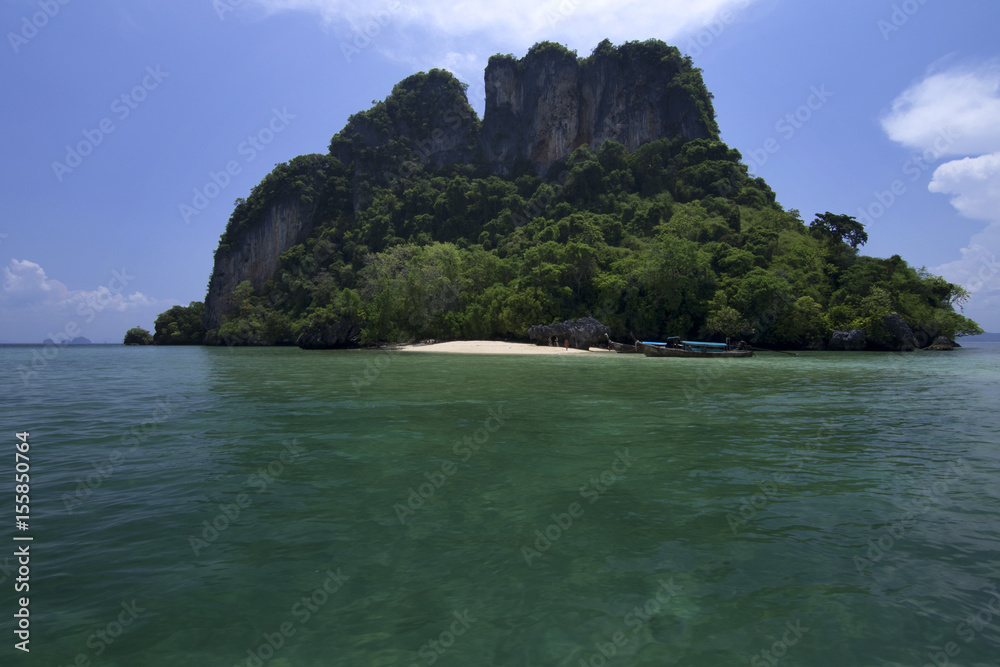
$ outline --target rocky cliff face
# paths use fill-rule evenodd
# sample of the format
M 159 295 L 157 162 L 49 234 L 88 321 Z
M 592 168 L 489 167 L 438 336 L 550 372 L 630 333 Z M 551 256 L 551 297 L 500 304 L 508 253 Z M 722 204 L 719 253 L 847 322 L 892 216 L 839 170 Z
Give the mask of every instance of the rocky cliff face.
M 556 45 L 537 45 L 521 61 L 510 57 L 493 57 L 485 74 L 486 105 L 482 136 L 484 148 L 492 173 L 507 174 L 519 159 L 529 161 L 539 174 L 583 144 L 596 147 L 608 140 L 620 141 L 631 152 L 648 141 L 679 136 L 689 139 L 715 138 L 714 112 L 698 71 L 672 47 L 632 43 L 616 49 L 605 41 L 590 58 L 582 59 Z
M 307 239 L 320 222 L 335 219 L 344 211 L 358 213 L 371 198 L 372 186 L 396 187 L 417 171 L 463 164 L 506 176 L 519 160 L 540 174 L 584 143 L 596 147 L 607 140 L 621 141 L 629 151 L 659 138 L 718 138 L 710 97 L 697 70 L 674 48 L 657 41 L 628 43 L 617 48 L 605 41 L 585 60 L 557 44 L 542 43 L 533 47 L 523 59 L 495 55 L 486 71 L 486 111 L 482 123 L 469 104 L 464 85 L 443 69 L 414 75 L 397 84 L 385 100 L 353 116 L 331 141 L 328 155 L 302 156 L 276 168 L 234 212 L 218 250 L 205 304 L 204 325 L 211 332 L 231 309 L 234 288 L 248 279 L 258 293 L 277 273 L 280 254 Z
M 217 252 L 205 304 L 204 325 L 210 330 L 218 327 L 224 314 L 232 309 L 233 290 L 241 282 L 248 279 L 256 290 L 260 291 L 268 280 L 275 278 L 280 254 L 292 246 L 305 241 L 313 231 L 316 205 L 312 203 L 307 204 L 297 197 L 289 197 L 271 203 L 261 218 L 259 223 L 244 230 L 231 240 L 228 250 Z
M 465 85 L 445 70 L 434 69 L 429 72 L 410 76 L 395 86 L 391 95 L 368 110 L 351 116 L 346 126 L 330 141 L 330 155 L 351 168 L 354 175 L 354 206 L 356 211 L 369 199 L 367 189 L 372 183 L 390 186 L 424 168 L 435 169 L 453 165 L 473 163 L 478 155 L 480 121 L 468 102 Z

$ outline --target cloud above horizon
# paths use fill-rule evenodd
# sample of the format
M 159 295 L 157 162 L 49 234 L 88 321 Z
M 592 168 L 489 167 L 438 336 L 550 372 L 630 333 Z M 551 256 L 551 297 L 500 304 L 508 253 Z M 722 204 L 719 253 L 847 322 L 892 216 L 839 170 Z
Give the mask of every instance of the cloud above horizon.
M 978 65 L 961 64 L 943 70 L 934 65 L 924 78 L 895 98 L 889 113 L 882 118 L 882 125 L 890 139 L 909 148 L 923 151 L 937 159 L 947 156 L 962 158 L 947 161 L 936 168 L 928 185 L 928 191 L 952 196 L 950 202 L 961 215 L 971 219 L 987 221 L 988 226 L 970 238 L 959 259 L 936 267 L 933 271 L 966 288 L 974 296 L 969 308 L 995 318 L 1000 308 L 1000 272 L 995 257 L 1000 247 L 1000 102 L 1000 61 L 992 60 Z
M 352 37 L 360 37 L 361 45 L 371 41 L 386 57 L 418 68 L 441 67 L 449 70 L 468 83 L 476 86 L 490 56 L 497 52 L 525 51 L 536 42 L 545 40 L 561 42 L 585 56 L 605 37 L 616 43 L 654 38 L 670 41 L 703 28 L 724 14 L 732 22 L 736 14 L 759 0 L 704 0 L 695 4 L 685 0 L 663 0 L 656 4 L 638 0 L 551 0 L 541 3 L 530 0 L 511 0 L 503 4 L 484 0 L 433 0 L 417 3 L 388 0 L 369 4 L 335 0 L 251 0 L 267 14 L 295 11 L 316 14 L 352 48 Z M 434 39 L 413 39 L 413 33 L 428 35 Z
M 137 291 L 127 293 L 128 274 L 114 272 L 107 283 L 92 290 L 72 290 L 59 280 L 51 279 L 39 264 L 26 260 L 11 259 L 0 271 L 0 319 L 5 325 L 1 334 L 4 339 L 17 339 L 30 342 L 26 333 L 32 327 L 47 327 L 51 338 L 71 329 L 81 329 L 86 336 L 120 338 L 124 333 L 124 323 L 138 318 L 149 319 L 177 302 L 170 300 L 157 300 Z M 97 319 L 98 326 L 89 326 Z
M 943 70 L 934 65 L 926 77 L 906 90 L 893 101 L 890 111 L 880 121 L 890 139 L 909 148 L 934 151 L 939 155 L 966 156 L 1000 151 L 1000 73 L 1000 61 L 991 61 L 978 65 L 959 65 Z M 944 146 L 940 141 L 943 133 L 949 138 Z

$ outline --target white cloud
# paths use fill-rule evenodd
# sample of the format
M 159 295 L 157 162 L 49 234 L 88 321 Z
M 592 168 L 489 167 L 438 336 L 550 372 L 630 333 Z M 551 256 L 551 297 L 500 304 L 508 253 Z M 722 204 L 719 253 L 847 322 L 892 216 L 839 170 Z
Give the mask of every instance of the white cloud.
M 7 267 L 3 267 L 3 282 L 0 294 L 0 304 L 35 309 L 81 309 L 108 310 L 120 312 L 152 306 L 158 303 L 139 292 L 126 295 L 123 291 L 128 281 L 111 277 L 107 286 L 103 285 L 94 290 L 68 290 L 61 281 L 49 279 L 41 266 L 31 261 L 12 259 Z
M 928 159 L 936 160 L 946 156 L 959 157 L 937 167 L 928 186 L 930 192 L 950 195 L 952 204 L 962 216 L 990 223 L 986 228 L 974 235 L 960 251 L 961 257 L 931 269 L 948 280 L 962 286 L 973 295 L 965 312 L 988 330 L 1000 331 L 1000 271 L 995 260 L 1000 249 L 1000 61 L 995 60 L 976 65 L 959 65 L 944 69 L 932 67 L 925 78 L 910 87 L 894 100 L 890 111 L 881 121 L 889 138 L 909 148 L 923 151 Z
M 2 284 L 0 288 L 0 320 L 4 325 L 0 335 L 5 340 L 19 340 L 25 342 L 38 342 L 44 337 L 53 337 L 52 333 L 75 327 L 96 338 L 121 339 L 124 323 L 138 319 L 151 322 L 158 313 L 175 304 L 173 300 L 155 300 L 137 291 L 128 293 L 126 287 L 133 278 L 125 270 L 111 272 L 107 283 L 92 290 L 70 290 L 62 282 L 50 278 L 39 264 L 26 260 L 12 259 L 2 270 Z
M 50 306 L 65 300 L 69 294 L 69 290 L 60 282 L 56 280 L 49 280 L 41 266 L 35 263 L 25 260 L 11 259 L 9 266 L 3 268 L 3 282 L 0 294 L 0 302 L 10 305 L 36 308 Z
M 983 319 L 982 324 L 992 330 L 1000 330 L 1000 268 L 997 264 L 997 255 L 1000 250 L 1000 152 L 987 155 L 948 162 L 937 168 L 928 187 L 933 192 L 952 195 L 951 204 L 965 217 L 989 221 L 991 224 L 971 238 L 968 246 L 961 249 L 961 259 L 937 267 L 933 270 L 949 280 L 965 287 L 973 296 L 973 319 Z
M 1000 152 L 973 158 L 966 158 L 945 163 L 936 169 L 928 188 L 931 192 L 954 195 L 950 202 L 963 215 L 970 218 L 991 221 L 1000 220 Z
M 586 56 L 604 37 L 618 43 L 655 37 L 671 43 L 683 36 L 702 30 L 711 22 L 723 29 L 735 21 L 739 11 L 760 0 L 661 0 L 655 3 L 644 0 L 509 0 L 503 3 L 492 0 L 430 0 L 422 1 L 382 0 L 372 3 L 361 3 L 345 0 L 252 0 L 266 12 L 306 11 L 318 15 L 350 45 L 352 34 L 366 44 L 365 30 L 383 54 L 419 69 L 438 67 L 448 69 L 474 87 L 480 81 L 489 56 L 497 52 L 523 53 L 534 43 L 545 40 L 560 42 Z
M 910 87 L 893 101 L 890 112 L 882 118 L 882 125 L 889 138 L 910 148 L 933 152 L 938 157 L 949 155 L 969 155 L 1000 151 L 1000 63 L 993 61 L 979 66 L 961 66 L 943 71 L 932 72 L 921 81 Z
M 994 222 L 981 232 L 972 237 L 968 247 L 961 249 L 961 259 L 936 267 L 932 270 L 951 282 L 961 285 L 973 296 L 968 314 L 988 330 L 1000 332 L 1000 267 L 997 255 L 1000 248 L 1000 222 Z
M 536 0 L 509 0 L 503 3 L 487 0 L 429 0 L 409 3 L 398 0 L 366 3 L 344 0 L 253 0 L 268 12 L 305 11 L 316 13 L 331 23 L 343 21 L 356 28 L 387 15 L 403 24 L 424 28 L 442 38 L 468 37 L 483 32 L 489 32 L 492 42 L 525 48 L 540 40 L 561 38 L 580 45 L 594 45 L 603 38 L 625 40 L 654 31 L 661 39 L 670 39 L 707 23 L 723 11 L 745 8 L 755 0 L 701 0 L 695 4 L 687 0 L 663 0 L 654 4 L 644 0 L 552 0 L 540 3 Z

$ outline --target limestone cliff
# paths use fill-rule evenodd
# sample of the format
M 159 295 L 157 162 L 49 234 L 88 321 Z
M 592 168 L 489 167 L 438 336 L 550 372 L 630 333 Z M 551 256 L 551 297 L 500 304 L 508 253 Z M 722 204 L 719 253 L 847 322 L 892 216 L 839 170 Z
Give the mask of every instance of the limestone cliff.
M 249 280 L 256 291 L 260 292 L 267 281 L 275 278 L 280 254 L 292 246 L 303 242 L 313 232 L 316 203 L 303 203 L 298 197 L 271 202 L 257 224 L 247 228 L 233 238 L 226 249 L 217 252 L 206 298 L 206 308 L 203 322 L 208 330 L 219 327 L 223 314 L 232 310 L 233 289 L 242 281 Z
M 508 174 L 519 159 L 528 162 L 542 175 L 553 162 L 566 158 L 573 150 L 584 144 L 596 147 L 608 140 L 618 141 L 631 151 L 652 140 L 681 136 L 688 139 L 718 138 L 710 96 L 705 88 L 698 70 L 674 48 L 661 43 L 629 43 L 616 48 L 605 40 L 589 58 L 582 59 L 559 45 L 544 43 L 537 45 L 520 61 L 510 56 L 493 56 L 485 73 L 486 104 L 482 143 L 493 174 Z
M 660 138 L 718 138 L 710 96 L 697 69 L 677 49 L 657 41 L 631 42 L 615 48 L 606 40 L 588 58 L 581 59 L 564 47 L 547 42 L 534 46 L 520 61 L 512 56 L 493 56 L 486 70 L 486 116 L 481 122 L 468 102 L 465 85 L 443 69 L 417 74 L 398 83 L 386 99 L 350 117 L 345 127 L 332 138 L 327 155 L 300 156 L 275 168 L 245 200 L 239 200 L 220 242 L 205 302 L 204 325 L 211 332 L 233 308 L 233 291 L 241 281 L 249 280 L 258 293 L 278 275 L 280 254 L 332 225 L 344 230 L 357 225 L 357 216 L 372 198 L 374 188 L 397 188 L 417 172 L 452 168 L 506 176 L 518 163 L 541 174 L 584 143 L 595 147 L 608 140 L 621 141 L 629 151 Z
M 333 137 L 329 146 L 331 156 L 350 166 L 353 172 L 354 207 L 356 212 L 368 200 L 371 185 L 390 186 L 422 169 L 437 169 L 457 164 L 472 164 L 479 153 L 478 142 L 480 123 L 466 96 L 466 87 L 450 73 L 439 69 L 433 70 L 408 77 L 394 87 L 391 95 L 368 110 L 352 115 L 343 129 Z
M 215 254 L 214 265 L 205 302 L 204 325 L 210 331 L 218 327 L 224 315 L 232 310 L 233 291 L 240 282 L 248 279 L 259 294 L 266 282 L 276 277 L 280 255 L 294 245 L 304 242 L 323 221 L 342 215 L 347 204 L 347 172 L 343 165 L 326 155 L 313 154 L 297 157 L 287 163 L 280 164 L 258 184 L 247 198 L 238 200 Z

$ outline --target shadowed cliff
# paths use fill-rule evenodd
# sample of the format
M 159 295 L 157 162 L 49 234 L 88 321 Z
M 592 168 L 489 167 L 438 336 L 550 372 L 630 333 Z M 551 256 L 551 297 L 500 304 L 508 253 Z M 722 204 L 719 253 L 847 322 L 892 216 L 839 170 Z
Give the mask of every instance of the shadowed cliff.
M 391 187 L 418 174 L 463 169 L 475 175 L 508 175 L 514 170 L 530 170 L 540 175 L 584 144 L 596 148 L 607 141 L 619 141 L 630 152 L 651 141 L 667 138 L 699 139 L 719 136 L 710 99 L 699 72 L 677 49 L 657 41 L 630 42 L 616 48 L 605 39 L 589 57 L 581 59 L 565 47 L 549 42 L 538 43 L 520 60 L 508 55 L 491 57 L 485 75 L 487 96 L 484 121 L 479 119 L 467 100 L 466 86 L 447 71 L 437 69 L 409 76 L 394 87 L 390 95 L 369 109 L 352 115 L 343 129 L 331 139 L 329 156 L 303 156 L 277 168 L 244 200 L 239 200 L 218 248 L 205 302 L 204 325 L 210 330 L 218 327 L 224 314 L 234 311 L 232 294 L 238 284 L 248 280 L 257 292 L 277 275 L 280 254 L 307 239 L 320 224 L 349 210 L 357 215 L 371 200 L 374 187 Z
M 619 141 L 631 152 L 651 141 L 665 138 L 718 139 L 718 132 L 710 97 L 699 73 L 677 49 L 658 42 L 628 43 L 616 49 L 605 39 L 589 58 L 581 59 L 561 45 L 545 42 L 535 45 L 522 60 L 509 56 L 492 56 L 485 74 L 486 105 L 482 140 L 492 174 L 509 174 L 519 161 L 530 163 L 539 175 L 584 144 L 596 149 L 606 141 Z

